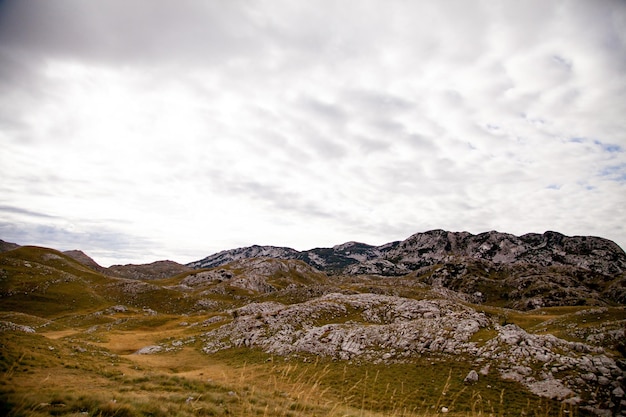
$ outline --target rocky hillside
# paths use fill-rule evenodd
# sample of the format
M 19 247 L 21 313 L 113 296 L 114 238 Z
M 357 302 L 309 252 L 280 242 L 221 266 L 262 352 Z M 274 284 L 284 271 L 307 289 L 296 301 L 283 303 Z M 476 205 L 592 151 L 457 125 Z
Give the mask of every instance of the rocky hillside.
M 462 360 L 473 368 L 466 377 L 466 382 L 471 383 L 494 373 L 504 380 L 520 383 L 536 395 L 560 400 L 572 405 L 603 404 L 604 409 L 589 407 L 600 415 L 623 408 L 617 404 L 624 396 L 623 378 L 626 374 L 626 361 L 606 354 L 605 348 L 592 342 L 594 338 L 588 338 L 586 343 L 565 340 L 550 334 L 532 334 L 514 324 L 500 323 L 498 318 L 462 304 L 444 299 L 414 299 L 373 294 L 351 294 L 329 293 L 305 302 L 290 305 L 274 302 L 251 303 L 232 311 L 234 321 L 220 316 L 211 322 L 221 326 L 203 334 L 204 351 L 210 354 L 237 347 L 260 348 L 266 352 L 282 356 L 307 358 L 311 356 L 362 363 L 405 363 L 425 355 L 435 361 Z M 624 338 L 624 329 L 618 326 L 606 331 L 606 337 Z M 591 310 L 579 311 L 580 318 L 603 314 L 609 310 Z
M 556 232 L 546 232 L 542 234 L 528 234 L 518 237 L 510 234 L 495 232 L 488 232 L 475 235 L 465 232 L 447 232 L 440 229 L 428 232 L 415 234 L 384 253 L 384 258 L 404 268 L 415 270 L 425 266 L 429 266 L 456 258 L 466 258 L 489 261 L 494 263 L 511 265 L 528 264 L 539 266 L 563 266 L 579 268 L 606 275 L 620 274 L 626 272 L 626 254 L 618 245 L 611 241 L 597 237 L 577 236 L 569 237 Z
M 381 258 L 385 250 L 397 243 L 377 247 L 357 242 L 349 242 L 329 248 L 317 248 L 301 252 L 291 248 L 283 247 L 253 245 L 253 246 L 223 251 L 186 265 L 195 269 L 216 267 L 236 260 L 260 257 L 266 257 L 282 259 L 294 259 L 301 260 L 316 268 L 328 273 L 344 273 L 347 267 Z
M 300 260 L 328 274 L 359 276 L 365 275 L 396 276 L 410 275 L 417 281 L 436 287 L 452 290 L 463 295 L 467 301 L 505 306 L 518 309 L 530 309 L 548 306 L 577 305 L 609 305 L 626 303 L 626 254 L 617 244 L 603 238 L 578 236 L 570 237 L 554 232 L 516 236 L 504 233 L 490 232 L 475 235 L 465 232 L 447 232 L 440 229 L 423 233 L 418 233 L 401 242 L 392 242 L 378 247 L 355 242 L 350 242 L 329 248 L 318 248 L 301 252 L 288 248 L 257 246 L 224 251 L 187 265 L 194 268 L 216 267 L 237 260 L 264 257 Z
M 267 246 L 254 246 L 223 251 L 187 265 L 193 268 L 208 268 L 222 265 L 238 259 L 261 257 L 268 257 L 286 259 L 299 259 L 327 273 L 402 275 L 421 268 L 455 260 L 464 259 L 484 260 L 498 264 L 530 264 L 538 266 L 568 266 L 591 271 L 606 275 L 613 275 L 626 272 L 626 255 L 622 249 L 612 241 L 597 237 L 577 236 L 569 237 L 556 232 L 518 236 L 493 231 L 474 235 L 467 232 L 449 232 L 442 230 L 434 230 L 423 233 L 417 233 L 400 242 L 393 242 L 380 246 L 373 246 L 356 242 L 350 242 L 329 248 L 318 248 L 300 252 L 290 248 Z

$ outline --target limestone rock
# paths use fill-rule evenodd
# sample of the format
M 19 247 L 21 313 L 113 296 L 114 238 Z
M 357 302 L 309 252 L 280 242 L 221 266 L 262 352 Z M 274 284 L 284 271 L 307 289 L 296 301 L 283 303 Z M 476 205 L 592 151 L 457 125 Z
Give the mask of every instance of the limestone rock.
M 479 378 L 479 377 L 478 373 L 474 370 L 471 370 L 465 378 L 464 381 L 466 383 L 474 383 L 478 382 Z
M 158 345 L 150 345 L 152 346 L 147 346 L 142 348 L 135 352 L 135 354 L 142 355 L 153 354 L 161 352 L 163 349 L 163 347 Z

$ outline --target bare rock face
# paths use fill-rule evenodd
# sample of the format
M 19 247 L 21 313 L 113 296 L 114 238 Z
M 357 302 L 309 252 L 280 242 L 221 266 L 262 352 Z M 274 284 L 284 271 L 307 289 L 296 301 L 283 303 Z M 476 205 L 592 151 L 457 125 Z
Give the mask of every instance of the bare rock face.
M 607 275 L 619 274 L 626 272 L 626 253 L 615 243 L 603 238 L 580 236 L 568 237 L 556 232 L 547 232 L 543 234 L 528 234 L 518 237 L 510 234 L 495 232 L 488 232 L 475 235 L 465 232 L 456 233 L 438 230 L 415 234 L 384 254 L 387 259 L 396 259 L 398 263 L 413 269 L 448 261 L 456 257 L 489 261 L 495 264 L 529 264 L 541 266 L 569 266 Z
M 544 397 L 563 400 L 586 397 L 600 403 L 610 401 L 613 395 L 612 390 L 622 386 L 626 372 L 620 368 L 617 362 L 606 354 L 603 348 L 578 342 L 570 342 L 556 337 L 550 334 L 542 335 L 530 334 L 515 325 L 497 326 L 498 335 L 478 350 L 479 361 L 487 360 L 490 365 L 497 367 L 502 378 L 519 382 L 527 386 L 531 392 Z
M 312 289 L 327 282 L 327 276 L 304 262 L 296 260 L 288 260 L 269 258 L 253 258 L 235 261 L 221 268 L 217 268 L 190 273 L 180 282 L 179 289 L 205 289 L 205 293 L 228 293 L 227 289 L 237 288 L 250 295 L 255 294 L 265 294 L 272 293 L 290 288 L 294 290 L 300 288 Z
M 393 242 L 377 247 L 355 242 L 350 242 L 329 248 L 319 248 L 301 252 L 288 248 L 268 246 L 256 246 L 224 251 L 188 265 L 194 268 L 205 268 L 219 266 L 240 259 L 263 257 L 287 259 L 299 259 L 325 272 L 332 273 L 374 273 L 382 275 L 404 274 L 421 268 L 455 260 L 470 259 L 505 265 L 520 264 L 542 266 L 566 266 L 606 275 L 614 275 L 626 272 L 626 254 L 618 245 L 611 241 L 597 237 L 579 236 L 569 237 L 556 232 L 518 236 L 493 231 L 474 235 L 467 232 L 449 232 L 442 230 L 434 230 L 415 234 L 400 242 Z
M 196 269 L 217 267 L 239 260 L 257 258 L 297 259 L 299 252 L 293 249 L 284 247 L 264 246 L 252 245 L 254 246 L 223 251 L 194 262 L 187 264 L 187 266 Z

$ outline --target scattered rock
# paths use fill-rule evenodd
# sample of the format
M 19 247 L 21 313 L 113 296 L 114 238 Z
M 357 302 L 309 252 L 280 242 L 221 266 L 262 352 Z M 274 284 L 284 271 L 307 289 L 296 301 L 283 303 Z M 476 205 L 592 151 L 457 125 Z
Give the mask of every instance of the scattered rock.
M 471 370 L 467 375 L 464 380 L 465 383 L 474 383 L 478 382 L 479 378 L 479 377 L 478 373 L 474 370 Z
M 36 333 L 36 332 L 32 327 L 28 326 L 21 325 L 8 321 L 0 321 L 0 332 L 7 331 L 16 331 L 26 333 Z
M 135 352 L 135 354 L 142 355 L 153 354 L 161 352 L 163 349 L 163 347 L 158 345 L 150 345 L 152 346 L 147 346 L 142 348 Z
M 567 388 L 563 383 L 557 380 L 553 379 L 549 379 L 547 380 L 539 381 L 532 383 L 528 385 L 530 390 L 537 395 L 544 397 L 553 399 L 562 400 L 573 395 L 574 393 L 571 389 Z
M 158 314 L 157 311 L 154 310 L 150 308 L 143 308 L 143 311 L 145 315 L 152 316 L 156 316 Z

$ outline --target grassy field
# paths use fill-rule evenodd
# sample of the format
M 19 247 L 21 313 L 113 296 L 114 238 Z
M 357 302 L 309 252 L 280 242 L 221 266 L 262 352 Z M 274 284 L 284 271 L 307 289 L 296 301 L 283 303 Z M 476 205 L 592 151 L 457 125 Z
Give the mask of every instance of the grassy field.
M 233 416 L 428 417 L 444 414 L 454 416 L 573 416 L 582 414 L 576 409 L 535 396 L 519 384 L 501 380 L 495 371 L 471 385 L 462 382 L 471 367 L 466 357 L 438 355 L 415 357 L 405 363 L 390 364 L 332 360 L 309 356 L 277 357 L 252 349 L 231 349 L 208 355 L 203 352 L 202 333 L 233 319 L 228 310 L 253 301 L 301 302 L 313 296 L 299 287 L 281 293 L 254 294 L 244 289 L 218 284 L 182 291 L 172 290 L 186 275 L 147 283 L 101 276 L 59 252 L 39 248 L 26 247 L 0 255 L 0 416 L 92 416 L 96 417 L 171 416 Z M 589 307 L 554 308 L 523 312 L 492 306 L 472 306 L 500 323 L 514 323 L 530 331 L 555 334 L 560 337 L 577 339 L 570 329 L 626 319 L 626 311 L 621 306 L 592 313 L 578 314 Z M 268 282 L 275 287 L 289 289 L 292 283 L 330 286 L 349 292 L 373 292 L 421 299 L 438 296 L 424 287 L 407 278 L 382 279 L 345 277 L 329 283 L 327 279 L 310 281 L 290 270 L 270 277 Z M 495 336 L 495 329 L 482 328 L 472 339 L 479 344 Z M 135 352 L 153 344 L 167 347 L 158 353 L 143 355 Z M 11 328 L 8 323 L 35 328 L 36 333 L 29 333 Z M 216 316 L 223 317 L 221 323 L 204 323 Z M 208 301 L 211 308 L 198 304 L 199 300 Z M 355 314 L 347 317 L 356 320 L 361 316 Z
M 126 320 L 117 328 L 92 331 L 84 327 L 45 331 L 35 334 L 7 331 L 1 333 L 0 390 L 1 414 L 10 416 L 261 416 L 432 416 L 441 414 L 442 406 L 447 408 L 450 416 L 533 416 L 576 415 L 576 410 L 567 409 L 555 402 L 538 399 L 515 383 L 502 381 L 495 374 L 483 378 L 475 385 L 465 385 L 462 380 L 470 368 L 462 358 L 417 358 L 409 363 L 390 365 L 327 360 L 303 356 L 291 358 L 274 357 L 254 349 L 232 349 L 209 355 L 201 352 L 201 338 L 189 339 L 192 330 L 180 324 L 180 317 L 171 316 L 150 322 L 147 317 L 137 313 L 125 313 Z M 181 339 L 193 340 L 170 351 L 147 355 L 133 354 L 142 347 Z M 204 316 L 188 318 L 200 322 Z

